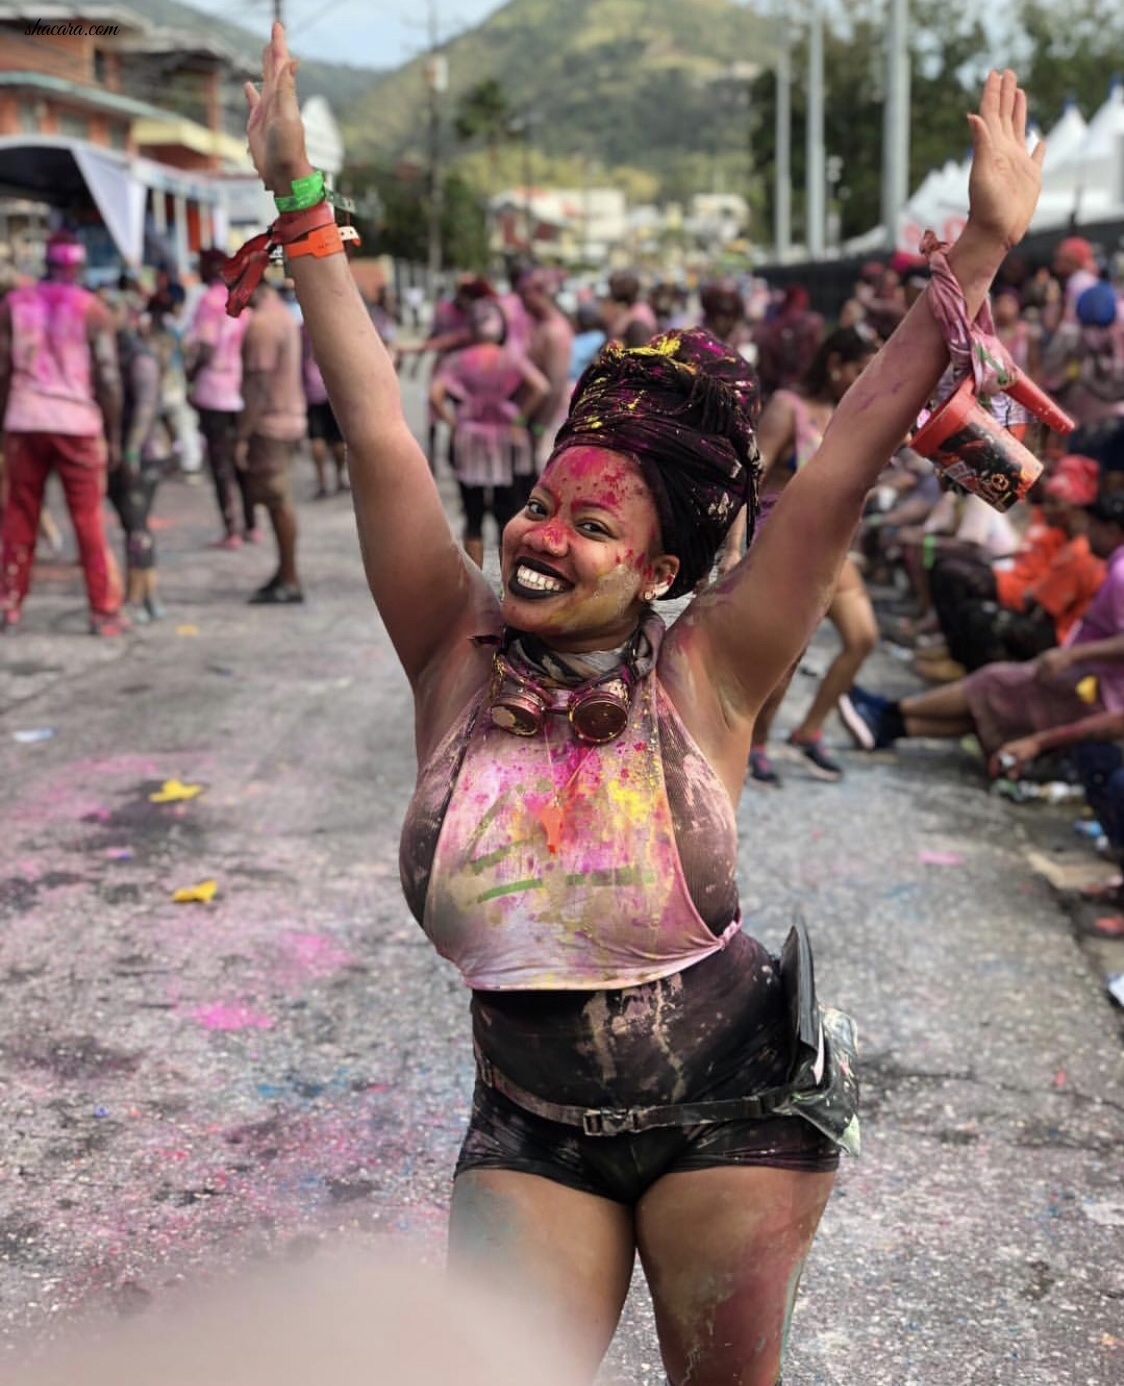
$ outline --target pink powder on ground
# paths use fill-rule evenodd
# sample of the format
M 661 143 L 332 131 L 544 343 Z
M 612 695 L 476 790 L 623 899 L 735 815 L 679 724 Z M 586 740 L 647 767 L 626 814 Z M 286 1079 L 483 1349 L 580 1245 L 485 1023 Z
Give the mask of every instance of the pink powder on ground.
M 189 1013 L 194 1020 L 209 1030 L 229 1032 L 250 1029 L 264 1030 L 273 1028 L 276 1022 L 273 1018 L 255 1010 L 242 1003 L 216 1003 L 209 1006 L 195 1008 Z

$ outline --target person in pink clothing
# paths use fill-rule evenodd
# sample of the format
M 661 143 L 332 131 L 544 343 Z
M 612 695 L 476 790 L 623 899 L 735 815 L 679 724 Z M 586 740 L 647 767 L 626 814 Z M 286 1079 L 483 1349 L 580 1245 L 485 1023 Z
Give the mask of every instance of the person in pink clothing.
M 0 532 L 0 631 L 17 628 L 30 582 L 45 485 L 52 470 L 59 474 L 75 531 L 88 594 L 91 634 L 118 635 L 126 628 L 120 616 L 121 591 L 109 558 L 102 509 L 107 473 L 121 462 L 120 429 L 122 394 L 112 319 L 104 304 L 78 283 L 85 263 L 85 248 L 73 234 L 59 231 L 47 243 L 47 277 L 39 283 L 14 289 L 0 305 L 0 413 L 5 433 L 8 496 Z
M 500 532 L 525 501 L 534 479 L 532 439 L 525 421 L 549 395 L 549 382 L 526 354 L 506 344 L 506 319 L 496 299 L 484 298 L 473 304 L 469 317 L 472 345 L 450 354 L 437 369 L 430 390 L 430 405 L 453 432 L 453 462 L 465 515 L 464 548 L 474 563 L 484 566 L 483 519 L 489 506 Z
M 655 314 L 650 306 L 641 296 L 641 283 L 638 275 L 631 271 L 617 271 L 610 276 L 608 283 L 609 297 L 606 309 L 606 327 L 609 339 L 630 347 L 645 345 L 658 330 Z
M 207 249 L 200 253 L 200 274 L 206 288 L 197 305 L 188 334 L 186 371 L 189 383 L 188 401 L 197 410 L 224 531 L 216 546 L 231 549 L 240 547 L 244 536 L 253 540 L 257 533 L 245 475 L 235 467 L 235 448 L 239 415 L 243 408 L 242 385 L 242 343 L 251 319 L 248 313 L 234 318 L 226 314 L 226 286 L 220 274 L 226 257 L 220 249 Z
M 569 321 L 556 304 L 547 272 L 539 267 L 527 271 L 517 279 L 517 294 L 531 325 L 526 354 L 547 379 L 550 391 L 543 402 L 528 417 L 537 472 L 553 447 L 554 438 L 566 415 L 571 393 L 570 369 L 575 335 Z
M 310 450 L 317 478 L 316 500 L 328 497 L 327 481 L 329 452 L 335 465 L 335 489 L 337 494 L 349 490 L 347 471 L 347 447 L 332 409 L 325 384 L 313 351 L 310 337 L 302 325 L 302 377 L 307 408 L 307 428 Z
M 249 504 L 266 507 L 277 544 L 278 564 L 275 574 L 248 599 L 252 605 L 293 605 L 305 601 L 296 568 L 297 520 L 291 492 L 291 477 L 296 455 L 306 430 L 306 408 L 302 380 L 301 329 L 277 289 L 265 280 L 256 287 L 250 301 L 255 313 L 242 342 L 244 410 L 238 422 L 235 462 L 244 479 Z

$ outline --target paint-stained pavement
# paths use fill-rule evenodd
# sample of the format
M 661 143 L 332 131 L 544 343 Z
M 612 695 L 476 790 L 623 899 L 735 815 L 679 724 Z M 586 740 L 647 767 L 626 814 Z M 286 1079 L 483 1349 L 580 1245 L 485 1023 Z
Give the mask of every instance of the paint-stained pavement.
M 397 833 L 414 775 L 409 694 L 364 587 L 346 498 L 301 505 L 301 561 L 310 600 L 303 609 L 250 609 L 244 597 L 270 573 L 270 548 L 206 552 L 214 505 L 205 488 L 167 483 L 157 505 L 168 620 L 115 643 L 86 638 L 77 570 L 57 563 L 41 572 L 20 637 L 0 643 L 0 1326 L 7 1349 L 82 1310 L 135 1313 L 252 1259 L 304 1257 L 338 1231 L 367 1242 L 393 1233 L 438 1261 L 452 1164 L 466 1114 L 471 1072 L 465 992 L 407 915 L 397 880 Z M 1107 1386 L 1124 1378 L 1124 1093 L 1120 1017 L 1104 990 L 1104 969 L 1124 970 L 1120 953 L 1086 946 L 1060 896 L 1028 863 L 1028 851 L 1071 852 L 1070 812 L 1013 806 L 984 793 L 978 769 L 961 749 L 924 745 L 895 756 L 846 757 L 846 781 L 824 787 L 787 762 L 782 791 L 747 790 L 739 811 L 744 908 L 752 927 L 777 947 L 797 907 L 814 933 L 820 993 L 858 1016 L 863 1039 L 864 1157 L 845 1165 L 798 1302 L 786 1383 L 879 1386 Z M 635 1293 L 604 1376 L 613 1383 L 662 1383 L 644 1296 Z M 157 804 L 149 797 L 170 779 L 204 787 L 194 799 Z M 216 881 L 212 903 L 173 904 L 174 890 Z M 907 677 L 880 655 L 871 682 Z M 52 736 L 29 744 L 13 734 L 49 728 Z M 796 680 L 794 709 L 811 682 Z

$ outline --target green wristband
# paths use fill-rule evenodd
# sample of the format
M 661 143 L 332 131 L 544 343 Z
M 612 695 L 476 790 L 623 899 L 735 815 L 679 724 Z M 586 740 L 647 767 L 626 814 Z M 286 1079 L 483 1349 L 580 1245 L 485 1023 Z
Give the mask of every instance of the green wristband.
M 325 200 L 325 185 L 323 172 L 315 169 L 311 174 L 292 180 L 292 194 L 288 196 L 275 196 L 274 200 L 277 210 L 282 213 L 299 211 L 312 208 Z

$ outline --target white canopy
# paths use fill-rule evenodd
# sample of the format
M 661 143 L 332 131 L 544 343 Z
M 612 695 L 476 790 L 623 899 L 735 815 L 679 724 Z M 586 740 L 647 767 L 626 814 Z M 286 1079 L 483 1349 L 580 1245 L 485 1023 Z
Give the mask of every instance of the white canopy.
M 165 191 L 211 207 L 221 200 L 221 191 L 212 179 L 80 140 L 49 136 L 16 135 L 0 138 L 0 194 L 24 197 L 64 207 L 85 193 L 92 200 L 124 261 L 137 264 L 143 261 L 145 209 L 148 189 Z
M 1075 105 L 1069 104 L 1046 138 L 1047 149 L 1043 172 L 1043 191 L 1030 230 L 1035 231 L 1124 217 L 1124 84 L 1115 82 L 1099 111 L 1086 123 Z M 899 215 L 895 238 L 895 248 L 915 254 L 924 229 L 931 229 L 943 240 L 953 241 L 967 220 L 969 159 L 960 164 L 950 160 L 943 169 L 930 172 Z

